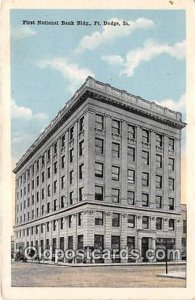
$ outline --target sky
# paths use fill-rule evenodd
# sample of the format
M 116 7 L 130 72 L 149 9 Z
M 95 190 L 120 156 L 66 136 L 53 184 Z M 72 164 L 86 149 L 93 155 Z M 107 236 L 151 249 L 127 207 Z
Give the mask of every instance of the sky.
M 11 57 L 11 100 L 12 122 L 12 160 L 14 165 L 39 135 L 76 91 L 84 82 L 87 77 L 91 76 L 102 82 L 109 83 L 113 86 L 148 100 L 154 101 L 169 108 L 183 113 L 183 118 L 185 122 L 185 102 L 186 88 L 185 41 L 186 37 L 185 26 L 185 12 L 181 10 L 35 10 L 16 9 L 11 11 L 10 19 Z M 37 21 L 58 21 L 58 25 L 38 25 Z M 185 130 L 182 145 L 183 157 L 185 157 Z M 75 25 L 61 25 L 61 21 L 73 21 Z M 92 25 L 77 25 L 77 21 L 85 21 Z M 104 25 L 104 21 L 116 23 L 121 25 Z M 124 20 L 130 25 L 122 25 Z M 95 26 L 94 21 L 100 22 Z

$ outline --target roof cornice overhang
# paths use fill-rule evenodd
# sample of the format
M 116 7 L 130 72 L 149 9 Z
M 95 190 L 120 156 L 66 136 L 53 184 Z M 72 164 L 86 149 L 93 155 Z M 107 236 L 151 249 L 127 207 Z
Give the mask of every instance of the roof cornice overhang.
M 51 136 L 60 128 L 77 109 L 82 104 L 89 98 L 120 108 L 133 113 L 161 123 L 163 124 L 180 130 L 186 126 L 185 122 L 175 120 L 162 115 L 151 111 L 134 104 L 129 103 L 129 104 L 122 101 L 116 97 L 112 97 L 109 95 L 107 95 L 85 85 L 82 89 L 82 93 L 79 93 L 78 97 L 74 99 L 61 115 L 60 118 L 55 118 L 54 123 L 49 129 L 46 133 L 42 134 L 43 136 L 38 138 L 35 142 L 27 151 L 19 161 L 13 171 L 15 174 L 26 164 L 28 160 L 32 158 L 34 154 L 38 151 Z

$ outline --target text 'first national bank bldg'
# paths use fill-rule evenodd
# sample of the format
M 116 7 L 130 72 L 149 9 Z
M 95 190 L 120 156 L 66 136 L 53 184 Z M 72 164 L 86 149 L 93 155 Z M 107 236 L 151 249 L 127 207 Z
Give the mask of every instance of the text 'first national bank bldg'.
M 162 247 L 168 240 L 172 248 L 181 249 L 182 226 L 180 204 L 180 189 L 181 129 L 185 126 L 181 114 L 135 96 L 89 77 L 86 81 L 22 157 L 17 164 L 14 170 L 16 177 L 16 221 L 15 228 L 17 249 L 32 245 L 44 249 L 50 247 L 64 249 L 78 249 L 86 247 L 101 249 L 119 249 L 127 247 L 139 249 L 143 257 L 145 252 L 148 248 Z

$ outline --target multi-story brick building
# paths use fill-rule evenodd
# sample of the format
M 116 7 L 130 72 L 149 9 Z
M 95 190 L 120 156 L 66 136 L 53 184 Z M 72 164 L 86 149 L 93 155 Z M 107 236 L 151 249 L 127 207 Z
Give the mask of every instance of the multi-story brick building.
M 180 183 L 181 129 L 185 126 L 180 112 L 175 112 L 151 102 L 117 89 L 88 77 L 86 81 L 22 157 L 17 164 L 14 170 L 16 177 L 16 221 L 15 228 L 17 248 L 30 245 L 39 246 L 43 249 L 49 246 L 64 249 L 76 249 L 89 246 L 102 249 L 126 248 L 138 248 L 143 257 L 147 249 L 162 246 L 168 239 L 174 248 L 181 249 L 181 233 Z

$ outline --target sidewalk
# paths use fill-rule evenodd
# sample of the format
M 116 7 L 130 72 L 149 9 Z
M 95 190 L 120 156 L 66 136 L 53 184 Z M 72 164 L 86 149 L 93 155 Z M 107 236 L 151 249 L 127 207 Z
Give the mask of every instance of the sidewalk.
M 170 272 L 167 274 L 165 273 L 157 274 L 157 277 L 161 277 L 172 278 L 182 279 L 186 279 L 186 273 L 182 271 L 178 272 Z
M 60 262 L 56 263 L 53 261 L 35 261 L 27 260 L 27 263 L 43 264 L 50 265 L 62 266 L 75 267 L 99 267 L 103 266 L 104 267 L 109 266 L 107 267 L 114 266 L 150 266 L 154 265 L 160 266 L 165 265 L 165 262 L 148 262 L 130 263 L 91 263 L 93 264 L 85 263 L 74 263 Z M 186 263 L 186 261 L 172 261 L 168 262 L 168 264 L 169 266 L 174 265 L 185 265 Z M 159 275 L 161 275 L 160 273 Z M 166 273 L 165 275 L 167 275 Z

